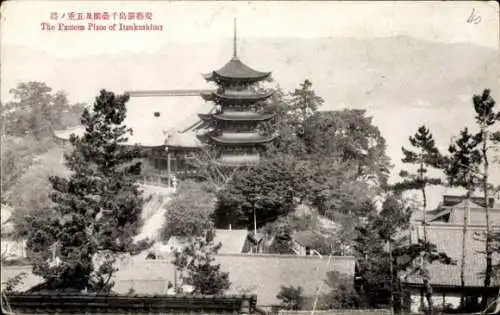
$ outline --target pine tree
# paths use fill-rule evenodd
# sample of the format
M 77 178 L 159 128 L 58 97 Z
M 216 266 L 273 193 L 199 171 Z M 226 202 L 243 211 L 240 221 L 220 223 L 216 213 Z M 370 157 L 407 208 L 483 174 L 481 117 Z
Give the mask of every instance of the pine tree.
M 460 137 L 454 143 L 450 145 L 449 150 L 450 156 L 445 158 L 446 162 L 444 166 L 444 171 L 448 178 L 449 185 L 454 186 L 459 186 L 463 187 L 467 190 L 466 199 L 470 198 L 472 192 L 478 184 L 479 165 L 481 161 L 481 157 L 479 152 L 477 149 L 477 140 L 475 136 L 469 132 L 468 128 L 464 128 L 460 133 Z M 468 220 L 468 209 L 464 213 L 464 223 L 462 235 L 462 247 L 461 270 L 460 279 L 461 277 L 461 287 L 465 287 L 465 275 L 466 263 L 465 259 L 466 249 L 465 250 L 468 228 L 467 224 Z M 465 296 L 461 296 L 461 301 L 462 307 L 465 302 Z
M 404 273 L 408 276 L 415 274 L 422 279 L 429 278 L 425 269 L 421 268 L 421 264 L 417 263 L 422 257 L 422 253 L 428 253 L 426 258 L 430 263 L 437 261 L 446 264 L 455 263 L 445 253 L 439 252 L 434 244 L 420 240 L 416 243 L 409 243 L 407 237 L 402 236 L 402 232 L 408 229 L 411 215 L 409 207 L 396 195 L 389 195 L 383 203 L 381 212 L 370 216 L 366 225 L 357 227 L 358 235 L 355 246 L 359 258 L 360 272 L 363 278 L 362 289 L 369 305 L 378 300 L 384 300 L 390 297 L 389 302 L 396 313 L 400 313 L 403 303 L 404 289 L 402 285 L 400 276 Z
M 493 125 L 498 126 L 497 122 L 500 122 L 500 112 L 494 112 L 495 101 L 491 96 L 489 89 L 485 89 L 481 95 L 473 95 L 473 102 L 476 115 L 476 122 L 479 126 L 480 130 L 479 134 L 476 136 L 478 144 L 480 147 L 479 151 L 481 155 L 483 169 L 482 172 L 482 188 L 484 195 L 484 202 L 486 221 L 486 267 L 484 283 L 484 287 L 489 287 L 491 283 L 492 273 L 492 252 L 489 216 L 489 189 L 490 189 L 488 181 L 489 177 L 489 149 L 491 148 L 490 144 L 497 141 L 498 131 L 494 133 L 491 130 Z M 483 296 L 482 303 L 485 308 L 486 304 L 487 296 Z
M 136 177 L 140 172 L 140 163 L 135 160 L 141 156 L 137 147 L 129 147 L 124 145 L 131 130 L 122 124 L 126 115 L 125 103 L 129 100 L 129 95 L 116 95 L 103 89 L 95 100 L 92 110 L 86 109 L 82 115 L 81 122 L 85 128 L 85 133 L 81 138 L 72 134 L 70 141 L 74 149 L 71 153 L 65 155 L 66 165 L 72 172 L 69 178 L 57 177 L 50 178 L 54 191 L 51 197 L 54 203 L 55 216 L 43 222 L 34 222 L 41 227 L 31 232 L 28 239 L 28 248 L 33 251 L 34 273 L 45 278 L 47 287 L 53 289 L 100 290 L 109 288 L 109 277 L 101 276 L 101 272 L 113 272 L 112 263 L 113 257 L 110 253 L 130 252 L 137 249 L 132 239 L 139 231 L 141 224 L 140 216 L 144 201 L 136 183 Z M 95 272 L 94 259 L 102 253 L 107 258 L 99 269 Z M 107 282 L 98 279 L 108 278 Z
M 490 287 L 493 269 L 492 260 L 492 237 L 490 229 L 489 214 L 489 194 L 490 186 L 488 182 L 489 178 L 489 157 L 490 151 L 493 147 L 492 144 L 498 143 L 500 138 L 498 131 L 493 132 L 493 127 L 497 125 L 500 120 L 500 112 L 494 112 L 495 102 L 490 93 L 490 89 L 485 89 L 481 95 L 474 95 L 472 99 L 476 115 L 475 119 L 480 131 L 474 134 L 469 133 L 467 128 L 461 131 L 459 138 L 450 146 L 449 151 L 451 155 L 448 161 L 445 171 L 449 178 L 450 184 L 465 187 L 470 194 L 475 188 L 479 188 L 483 191 L 486 222 L 485 242 L 486 262 L 486 266 L 484 282 L 484 287 Z M 487 296 L 483 296 L 482 301 L 483 306 L 486 306 Z
M 417 133 L 413 136 L 409 137 L 409 141 L 411 145 L 416 150 L 409 150 L 403 147 L 402 150 L 404 157 L 402 160 L 403 163 L 413 164 L 418 166 L 416 173 L 411 173 L 405 170 L 400 172 L 403 181 L 395 184 L 393 189 L 400 190 L 409 190 L 416 189 L 421 191 L 423 203 L 422 219 L 423 229 L 423 242 L 427 244 L 427 224 L 426 220 L 427 202 L 426 187 L 429 185 L 437 185 L 441 183 L 441 179 L 426 176 L 430 167 L 438 168 L 443 159 L 436 146 L 432 135 L 429 130 L 424 125 L 418 128 Z M 423 282 L 425 290 L 425 294 L 428 305 L 428 310 L 431 314 L 433 310 L 432 291 L 430 275 L 427 270 L 427 265 L 430 261 L 431 253 L 427 251 L 423 253 L 422 268 L 425 272 L 420 273 L 423 277 Z M 430 249 L 427 245 L 424 249 Z
M 214 244 L 215 230 L 211 228 L 206 230 L 203 236 L 191 238 L 189 244 L 180 252 L 176 252 L 173 263 L 178 271 L 180 272 L 183 283 L 190 285 L 194 287 L 193 293 L 204 295 L 216 295 L 221 294 L 230 287 L 229 274 L 220 270 L 220 264 L 216 264 L 214 257 L 218 252 L 222 245 L 220 244 Z
M 294 90 L 294 91 L 291 95 L 291 105 L 293 121 L 294 121 L 297 127 L 297 134 L 302 135 L 306 133 L 307 126 L 306 125 L 308 117 L 311 117 L 324 102 L 323 98 L 317 96 L 314 90 L 312 90 L 312 82 L 306 79 L 303 83 L 300 84 L 300 88 Z

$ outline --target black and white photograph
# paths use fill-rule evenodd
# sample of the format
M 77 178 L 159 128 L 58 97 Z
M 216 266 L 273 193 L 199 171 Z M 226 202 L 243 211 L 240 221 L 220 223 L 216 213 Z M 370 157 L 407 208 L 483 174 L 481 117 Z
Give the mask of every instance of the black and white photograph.
M 1 314 L 210 314 L 287 315 L 500 314 L 500 5 L 495 1 L 85 1 L 12 0 L 0 4 L 1 213 Z

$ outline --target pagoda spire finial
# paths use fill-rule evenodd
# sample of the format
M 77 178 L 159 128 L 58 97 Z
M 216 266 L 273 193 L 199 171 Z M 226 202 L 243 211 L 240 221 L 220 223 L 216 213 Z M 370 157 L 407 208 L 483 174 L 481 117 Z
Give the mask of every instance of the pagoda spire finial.
M 235 16 L 234 21 L 234 26 L 233 43 L 233 58 L 237 58 L 237 21 Z

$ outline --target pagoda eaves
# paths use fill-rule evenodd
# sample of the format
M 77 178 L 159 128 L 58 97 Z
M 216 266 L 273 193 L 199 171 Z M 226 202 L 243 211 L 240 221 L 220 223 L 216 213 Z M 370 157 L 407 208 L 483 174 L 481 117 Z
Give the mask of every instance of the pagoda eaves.
M 247 111 L 242 111 L 240 112 L 226 112 L 218 114 L 199 114 L 200 119 L 205 121 L 213 119 L 221 121 L 266 121 L 272 119 L 275 115 L 275 113 L 261 114 L 253 112 Z
M 227 145 L 249 145 L 262 144 L 267 143 L 272 141 L 277 137 L 274 135 L 269 135 L 265 136 L 256 134 L 251 137 L 230 137 L 224 134 L 217 136 L 210 136 L 211 139 L 217 143 Z
M 209 81 L 222 82 L 236 82 L 240 81 L 251 82 L 256 82 L 264 80 L 270 76 L 271 72 L 261 72 L 253 69 L 246 65 L 237 57 L 233 57 L 228 63 L 218 70 L 212 72 L 204 75 L 205 80 Z

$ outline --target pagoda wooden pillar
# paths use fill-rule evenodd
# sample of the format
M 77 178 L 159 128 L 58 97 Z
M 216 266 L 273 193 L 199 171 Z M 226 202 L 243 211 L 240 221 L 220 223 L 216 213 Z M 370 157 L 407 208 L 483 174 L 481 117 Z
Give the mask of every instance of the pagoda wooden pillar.
M 171 157 L 171 153 L 172 152 L 168 151 L 168 147 L 166 148 L 167 152 L 167 184 L 169 188 L 170 188 L 172 184 L 171 179 L 171 160 L 170 155 Z

